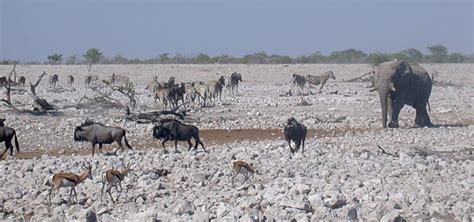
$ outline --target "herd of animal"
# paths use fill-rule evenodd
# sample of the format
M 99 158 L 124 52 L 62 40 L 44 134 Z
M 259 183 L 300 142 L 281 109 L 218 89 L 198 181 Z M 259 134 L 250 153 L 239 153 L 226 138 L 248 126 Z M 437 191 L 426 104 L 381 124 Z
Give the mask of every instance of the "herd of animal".
M 196 102 L 203 106 L 210 105 L 205 101 L 215 101 L 218 97 L 221 101 L 223 89 L 226 84 L 225 76 L 222 76 L 217 80 L 205 82 L 190 82 L 178 84 L 175 84 L 175 78 L 171 76 L 167 82 L 159 82 L 157 77 L 155 75 L 154 79 L 147 85 L 147 89 L 153 92 L 154 96 L 155 102 L 160 101 L 165 108 L 172 107 L 177 107 L 180 100 L 184 104 L 186 99 L 187 102 Z M 239 84 L 242 80 L 242 75 L 239 73 L 232 73 L 228 78 L 227 87 L 232 94 L 237 93 Z
M 432 125 L 426 107 L 431 92 L 432 82 L 427 72 L 417 64 L 410 64 L 402 60 L 395 60 L 380 64 L 374 72 L 373 76 L 372 87 L 379 92 L 380 103 L 382 108 L 382 127 L 387 128 L 387 114 L 391 117 L 388 127 L 398 128 L 398 115 L 403 105 L 410 105 L 416 109 L 415 124 L 422 127 Z M 214 81 L 175 84 L 175 80 L 173 76 L 166 82 L 158 82 L 157 77 L 146 87 L 154 93 L 156 101 L 160 101 L 166 106 L 177 106 L 179 101 L 184 102 L 185 97 L 191 101 L 200 100 L 204 106 L 207 100 L 215 100 L 221 96 L 222 90 L 225 85 L 225 79 L 222 75 L 218 80 Z M 74 129 L 74 141 L 89 141 L 92 146 L 92 155 L 94 155 L 96 144 L 101 152 L 103 144 L 110 144 L 116 142 L 121 150 L 124 150 L 122 140 L 128 149 L 133 149 L 126 138 L 126 130 L 120 127 L 107 126 L 91 121 L 86 121 Z M 177 152 L 177 141 L 185 141 L 189 144 L 188 152 L 193 146 L 196 151 L 199 144 L 207 152 L 199 136 L 199 130 L 196 126 L 185 124 L 173 119 L 165 119 L 159 121 L 154 127 L 151 135 L 160 141 L 166 153 L 165 145 L 166 141 L 175 141 L 175 152 Z M 51 187 L 49 196 L 51 202 L 51 193 L 61 187 L 71 187 L 69 203 L 73 193 L 77 196 L 75 187 L 87 178 L 92 179 L 92 166 L 84 165 L 85 170 L 81 174 L 67 173 L 63 172 L 54 174 L 47 182 Z M 284 130 L 284 138 L 288 142 L 291 153 L 298 152 L 301 147 L 304 154 L 304 147 L 307 134 L 307 128 L 292 117 L 287 120 Z M 123 164 L 124 168 L 120 170 L 110 169 L 103 174 L 102 194 L 107 183 L 107 190 L 113 202 L 119 199 L 114 200 L 110 192 L 113 187 L 119 192 L 118 187 L 122 190 L 121 183 L 130 171 L 130 165 Z M 328 79 L 335 79 L 334 73 L 330 71 L 318 76 L 305 76 L 294 74 L 291 82 L 302 89 L 307 83 L 314 85 L 321 84 L 320 91 Z M 6 149 L 1 157 L 10 149 L 10 155 L 13 155 L 13 138 L 18 152 L 19 148 L 15 130 L 4 125 L 5 119 L 0 119 L 0 142 L 5 142 Z M 232 163 L 233 174 L 232 179 L 239 174 L 243 174 L 246 180 L 256 172 L 251 165 L 244 161 L 240 160 Z M 242 79 L 241 73 L 234 73 L 228 78 L 227 85 L 233 93 L 238 91 L 238 86 Z M 122 81 L 130 81 L 127 79 L 113 74 L 111 82 Z M 75 79 L 71 78 L 67 82 L 72 84 Z M 57 82 L 58 78 L 53 76 L 50 78 Z M 295 148 L 291 146 L 293 141 Z

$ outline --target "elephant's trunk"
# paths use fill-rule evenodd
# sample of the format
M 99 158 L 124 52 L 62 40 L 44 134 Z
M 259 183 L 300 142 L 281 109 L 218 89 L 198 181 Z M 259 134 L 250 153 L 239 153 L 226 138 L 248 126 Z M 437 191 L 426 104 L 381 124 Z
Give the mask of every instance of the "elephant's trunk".
M 382 124 L 383 128 L 387 128 L 387 121 L 388 103 L 388 91 L 384 90 L 379 90 L 379 94 L 380 102 L 382 110 Z

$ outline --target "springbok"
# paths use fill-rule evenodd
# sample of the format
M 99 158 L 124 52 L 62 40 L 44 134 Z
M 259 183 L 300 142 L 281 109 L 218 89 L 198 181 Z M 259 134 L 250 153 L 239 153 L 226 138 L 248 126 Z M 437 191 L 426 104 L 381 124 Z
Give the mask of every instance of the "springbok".
M 255 171 L 250 164 L 242 160 L 236 160 L 238 161 L 234 161 L 232 167 L 232 172 L 233 174 L 231 178 L 232 184 L 233 187 L 234 185 L 234 181 L 235 177 L 239 174 L 243 174 L 245 178 L 244 179 L 244 183 L 249 179 L 249 175 L 247 174 L 251 174 L 253 178 Z
M 81 183 L 88 178 L 92 180 L 92 167 L 90 163 L 86 166 L 83 162 L 83 167 L 86 169 L 82 173 L 78 175 L 73 173 L 66 172 L 62 172 L 54 174 L 45 184 L 51 186 L 49 193 L 49 205 L 51 205 L 51 200 L 52 192 L 55 190 L 59 190 L 59 188 L 64 187 L 71 187 L 70 196 L 69 194 L 68 204 L 70 205 L 73 191 L 75 196 L 76 202 L 78 202 L 77 195 L 75 188 L 77 185 Z
M 106 183 L 107 185 L 107 189 L 106 189 L 113 203 L 118 200 L 123 190 L 121 183 L 131 170 L 130 165 L 132 164 L 125 165 L 122 159 L 122 164 L 124 168 L 121 171 L 113 169 L 107 170 L 104 174 L 102 178 L 102 182 L 103 184 L 101 192 L 101 202 L 102 200 L 103 194 Z M 114 202 L 113 196 L 112 198 L 111 191 L 112 187 L 116 187 L 115 188 L 118 193 L 117 199 Z M 120 191 L 119 192 L 118 187 L 120 187 Z

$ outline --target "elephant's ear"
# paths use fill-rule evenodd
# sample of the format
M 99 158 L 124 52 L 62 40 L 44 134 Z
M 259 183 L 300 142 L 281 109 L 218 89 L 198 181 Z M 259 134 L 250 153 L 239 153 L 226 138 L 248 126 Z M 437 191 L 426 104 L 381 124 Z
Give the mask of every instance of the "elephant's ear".
M 413 71 L 409 63 L 405 61 L 401 61 L 400 66 L 399 64 L 398 69 L 397 71 L 401 74 L 406 74 L 413 73 Z

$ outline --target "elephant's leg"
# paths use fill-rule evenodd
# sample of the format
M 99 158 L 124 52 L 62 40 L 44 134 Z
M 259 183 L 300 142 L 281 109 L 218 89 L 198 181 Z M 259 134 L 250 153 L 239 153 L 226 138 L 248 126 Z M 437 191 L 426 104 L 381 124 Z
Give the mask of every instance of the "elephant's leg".
M 426 104 L 425 106 L 421 106 L 416 108 L 416 112 L 415 125 L 420 127 L 431 126 L 432 124 L 426 108 Z
M 398 122 L 399 116 L 399 114 L 404 105 L 403 103 L 395 101 L 395 102 L 392 103 L 391 122 L 387 125 L 391 128 L 398 128 L 399 126 Z

